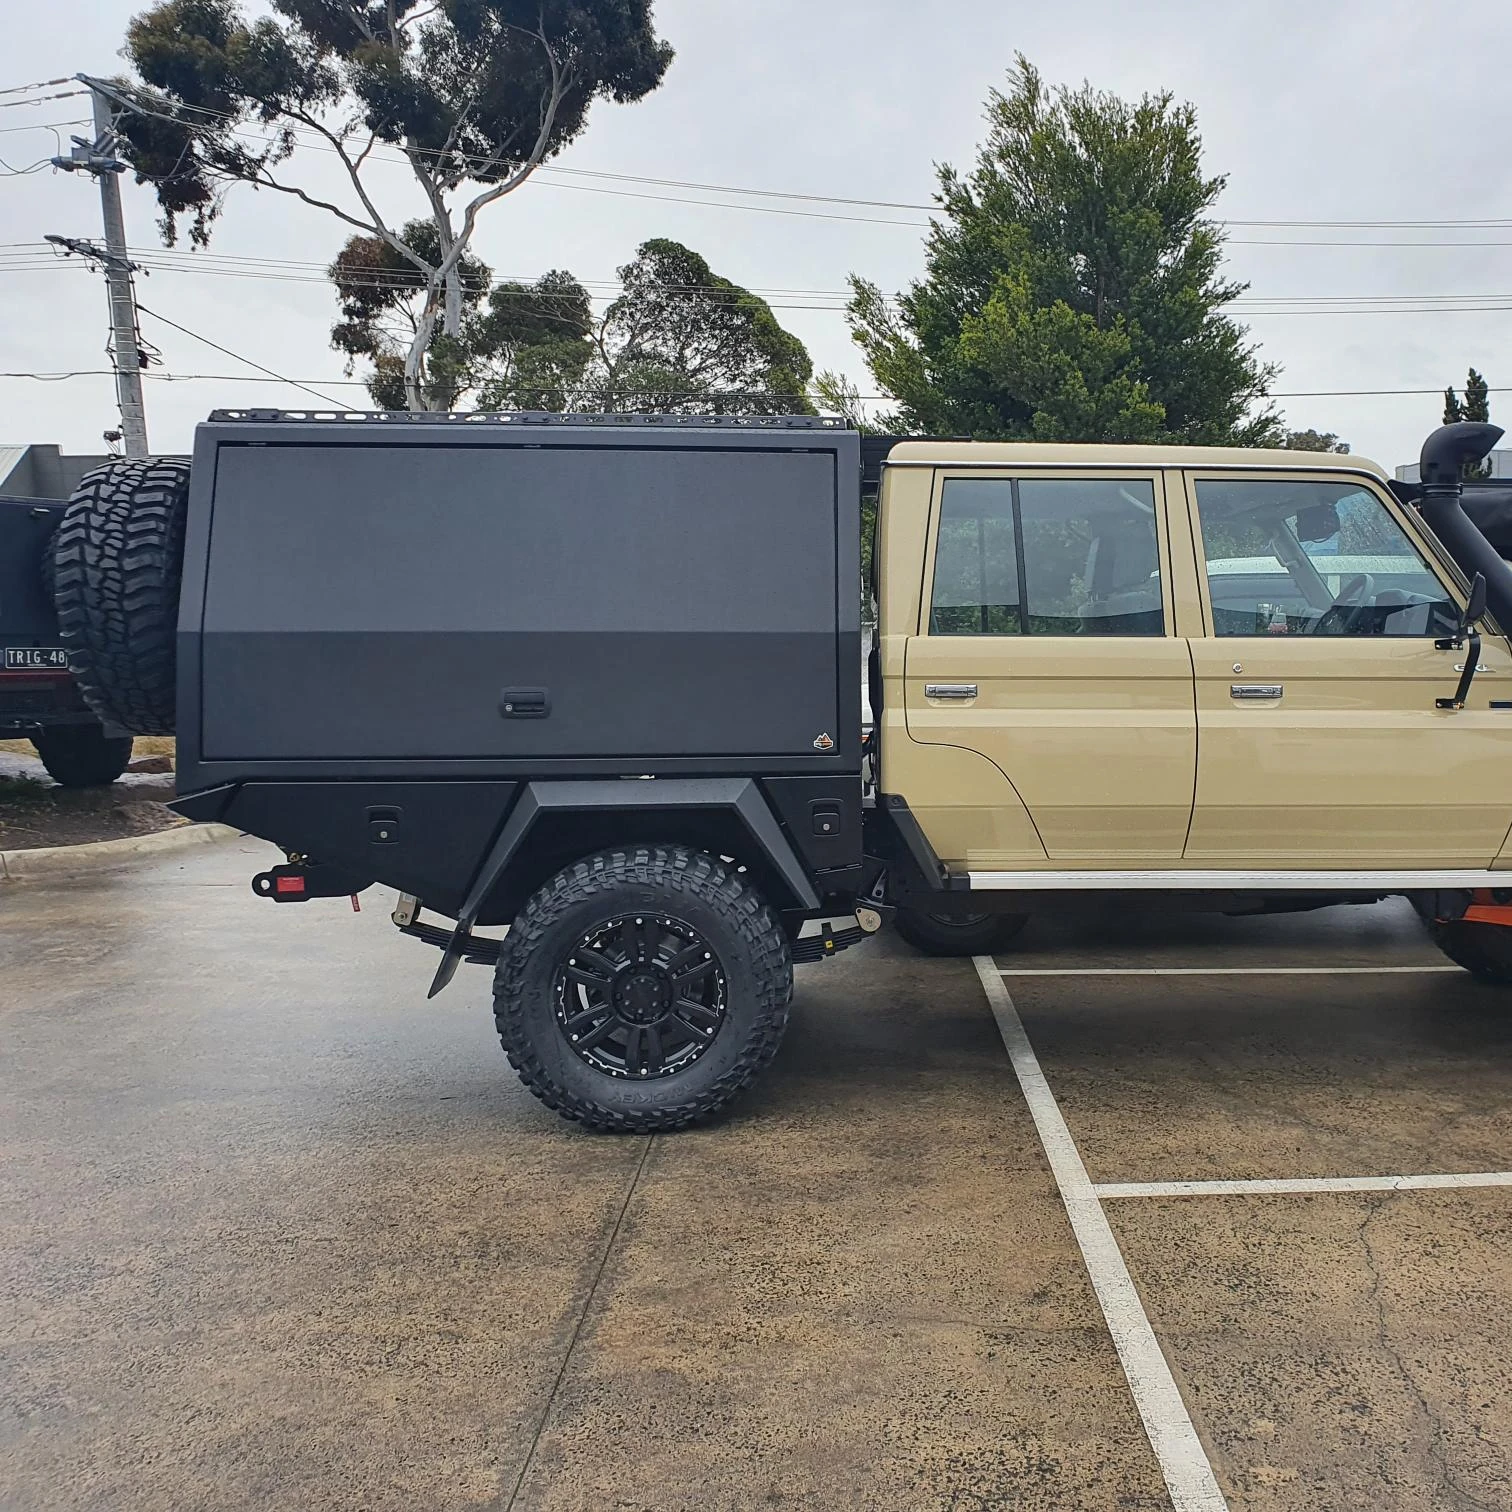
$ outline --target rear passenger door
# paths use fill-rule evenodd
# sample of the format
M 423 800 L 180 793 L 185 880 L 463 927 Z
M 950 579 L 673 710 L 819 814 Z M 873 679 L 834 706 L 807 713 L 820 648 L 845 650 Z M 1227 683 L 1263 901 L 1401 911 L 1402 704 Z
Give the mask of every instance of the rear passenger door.
M 1175 635 L 1162 475 L 1136 471 L 1046 475 L 943 472 L 936 481 L 920 623 L 905 651 L 906 721 L 911 741 L 964 748 L 989 758 L 1016 789 L 1035 825 L 1049 861 L 1088 867 L 1132 867 L 1181 857 L 1192 811 L 1196 747 L 1192 667 L 1186 642 Z M 927 804 L 917 815 L 929 834 Z

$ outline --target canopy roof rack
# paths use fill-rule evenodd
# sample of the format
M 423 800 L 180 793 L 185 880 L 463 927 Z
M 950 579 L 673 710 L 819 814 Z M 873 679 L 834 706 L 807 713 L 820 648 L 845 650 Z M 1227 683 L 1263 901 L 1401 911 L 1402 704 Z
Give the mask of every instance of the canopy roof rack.
M 837 417 L 806 415 L 684 415 L 633 413 L 483 412 L 424 412 L 305 409 L 224 408 L 211 411 L 210 420 L 218 422 L 259 423 L 363 423 L 379 425 L 433 424 L 437 425 L 620 427 L 772 429 L 849 430 L 848 422 Z

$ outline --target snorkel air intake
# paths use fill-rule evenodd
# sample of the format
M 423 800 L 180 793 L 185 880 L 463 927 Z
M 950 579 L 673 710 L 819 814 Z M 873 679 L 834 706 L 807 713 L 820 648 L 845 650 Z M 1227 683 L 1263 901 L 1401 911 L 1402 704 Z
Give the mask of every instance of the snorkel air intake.
M 1504 435 L 1502 428 L 1488 423 L 1462 422 L 1441 427 L 1429 436 L 1421 451 L 1421 498 L 1418 506 L 1425 521 L 1470 582 L 1480 572 L 1486 580 L 1488 608 L 1504 631 L 1512 629 L 1512 571 L 1462 509 L 1462 466 L 1482 460 Z

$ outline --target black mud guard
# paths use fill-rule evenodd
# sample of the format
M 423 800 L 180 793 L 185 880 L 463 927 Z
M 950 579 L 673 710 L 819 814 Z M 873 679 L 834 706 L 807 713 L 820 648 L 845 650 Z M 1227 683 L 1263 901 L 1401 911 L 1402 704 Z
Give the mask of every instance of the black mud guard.
M 820 899 L 803 864 L 783 832 L 754 779 L 739 777 L 581 780 L 531 782 L 520 795 L 472 884 L 427 996 L 433 998 L 448 985 L 464 955 L 470 931 L 485 902 L 544 815 L 568 813 L 720 811 L 734 815 L 790 896 L 778 904 L 810 911 L 820 908 Z

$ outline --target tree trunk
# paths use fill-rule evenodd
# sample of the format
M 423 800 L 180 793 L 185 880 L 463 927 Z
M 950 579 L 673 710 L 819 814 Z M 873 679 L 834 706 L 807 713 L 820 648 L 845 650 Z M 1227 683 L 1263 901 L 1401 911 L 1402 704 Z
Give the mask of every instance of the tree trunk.
M 427 293 L 427 299 L 406 357 L 404 374 L 406 407 L 410 413 L 427 412 L 432 407 L 425 390 L 426 356 L 435 334 L 438 310 L 437 290 L 433 284 Z
M 457 338 L 461 335 L 463 300 L 463 292 L 461 264 L 459 260 L 449 271 L 446 277 L 443 319 L 443 330 L 448 337 Z

